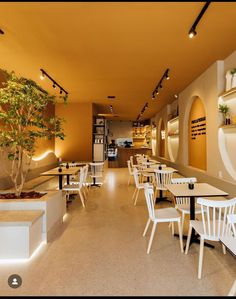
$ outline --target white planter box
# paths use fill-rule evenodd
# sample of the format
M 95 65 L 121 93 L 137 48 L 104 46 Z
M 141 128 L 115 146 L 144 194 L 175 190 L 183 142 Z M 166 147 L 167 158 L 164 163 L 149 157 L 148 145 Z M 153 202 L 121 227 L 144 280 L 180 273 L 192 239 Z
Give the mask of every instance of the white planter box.
M 0 259 L 8 259 L 29 258 L 39 245 L 42 241 L 42 219 L 44 211 L 35 210 L 37 211 L 0 211 L 0 244 L 1 242 L 0 251 Z
M 64 194 L 62 197 L 62 193 L 61 189 L 56 191 L 50 191 L 40 192 L 47 194 L 37 199 L 11 199 L 13 200 L 0 199 L 0 211 L 3 210 L 44 210 L 42 231 L 43 235 L 43 241 L 48 242 L 52 237 L 56 230 L 62 225 L 63 221 L 63 217 L 66 212 L 66 200 Z

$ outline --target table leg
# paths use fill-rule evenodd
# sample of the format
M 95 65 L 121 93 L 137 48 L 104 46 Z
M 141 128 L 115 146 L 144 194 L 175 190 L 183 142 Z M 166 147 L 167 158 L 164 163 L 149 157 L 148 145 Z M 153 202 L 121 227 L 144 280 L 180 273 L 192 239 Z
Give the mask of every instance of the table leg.
M 63 179 L 63 175 L 59 175 L 59 189 L 62 190 L 62 188 L 63 186 L 62 187 L 63 183 L 62 185 Z

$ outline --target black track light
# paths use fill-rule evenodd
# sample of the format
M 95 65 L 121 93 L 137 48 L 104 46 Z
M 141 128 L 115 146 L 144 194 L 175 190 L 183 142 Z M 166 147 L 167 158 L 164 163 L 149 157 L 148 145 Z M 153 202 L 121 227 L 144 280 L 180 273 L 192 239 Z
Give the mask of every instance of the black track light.
M 206 2 L 203 7 L 201 11 L 191 27 L 191 28 L 188 33 L 189 37 L 190 38 L 194 38 L 192 37 L 196 36 L 197 32 L 196 33 L 196 28 L 203 15 L 210 4 L 212 2 Z
M 169 68 L 167 68 L 164 73 L 157 85 L 153 93 L 154 96 L 155 94 L 158 95 L 159 93 L 159 89 L 162 89 L 163 88 L 162 83 L 164 79 L 170 80 L 168 79 L 170 78 L 168 74 L 169 70 Z M 155 97 L 152 97 L 152 99 L 155 99 Z
M 0 30 L 0 34 L 2 34 L 3 36 L 4 32 L 1 28 Z
M 54 90 L 57 86 L 60 90 L 60 94 L 64 93 L 63 92 L 65 93 L 65 97 L 69 96 L 68 95 L 68 92 L 60 85 L 44 70 L 42 69 L 40 69 L 41 73 L 40 77 L 42 81 L 45 77 L 46 77 L 51 80 L 53 84 L 53 86 Z

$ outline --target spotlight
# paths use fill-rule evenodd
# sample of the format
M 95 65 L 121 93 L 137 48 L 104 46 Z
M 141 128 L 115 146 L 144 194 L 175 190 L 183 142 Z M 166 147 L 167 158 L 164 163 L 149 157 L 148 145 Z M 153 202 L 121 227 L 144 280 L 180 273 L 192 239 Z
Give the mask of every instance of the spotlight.
M 177 99 L 179 97 L 178 94 L 176 94 L 173 96 Z
M 197 34 L 195 30 L 193 29 L 192 28 L 189 32 L 189 38 L 192 38 Z
M 152 94 L 152 100 L 155 100 L 155 96 L 156 95 Z
M 160 83 L 159 88 L 162 89 L 162 85 Z
M 56 85 L 54 81 L 53 86 L 53 88 L 56 88 Z
M 60 89 L 60 94 L 62 94 L 62 89 Z
M 45 79 L 45 75 L 43 71 L 40 76 L 40 79 L 43 80 Z
M 189 34 L 189 38 L 193 38 L 197 34 L 196 29 L 197 25 L 201 19 L 206 10 L 210 4 L 212 2 L 206 2 L 198 16 L 194 22 L 190 30 L 189 31 L 188 36 Z
M 1 28 L 0 30 L 0 34 L 2 34 L 3 36 L 4 32 Z

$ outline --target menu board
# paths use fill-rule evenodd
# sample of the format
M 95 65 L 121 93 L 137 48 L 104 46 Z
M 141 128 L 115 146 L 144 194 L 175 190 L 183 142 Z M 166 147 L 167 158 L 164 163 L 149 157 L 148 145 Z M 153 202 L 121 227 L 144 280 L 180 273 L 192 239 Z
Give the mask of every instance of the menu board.
M 192 140 L 196 140 L 200 135 L 206 135 L 206 116 L 195 119 L 191 121 L 191 138 Z

